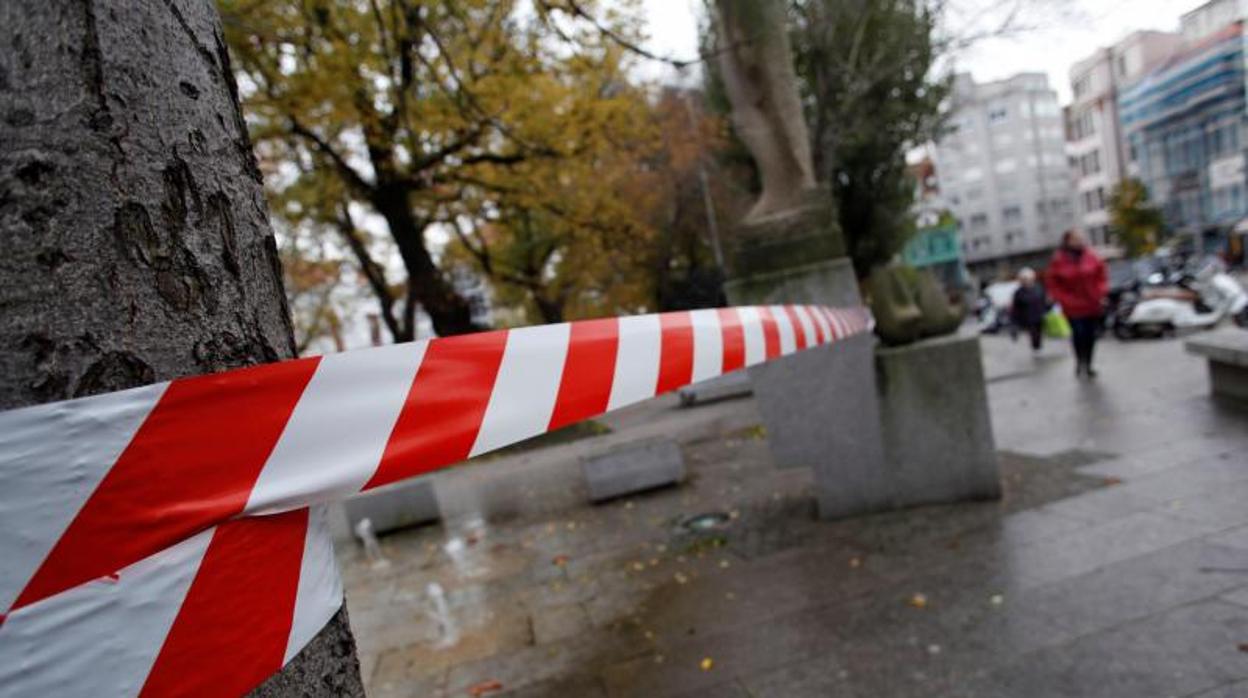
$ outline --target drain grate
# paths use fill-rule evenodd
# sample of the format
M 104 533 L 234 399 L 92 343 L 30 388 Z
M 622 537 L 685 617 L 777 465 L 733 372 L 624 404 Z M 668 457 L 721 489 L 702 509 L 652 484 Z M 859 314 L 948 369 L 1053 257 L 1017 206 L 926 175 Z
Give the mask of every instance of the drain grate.
M 679 521 L 677 527 L 682 531 L 690 533 L 711 533 L 726 530 L 732 521 L 729 514 L 722 512 L 707 512 L 685 517 Z

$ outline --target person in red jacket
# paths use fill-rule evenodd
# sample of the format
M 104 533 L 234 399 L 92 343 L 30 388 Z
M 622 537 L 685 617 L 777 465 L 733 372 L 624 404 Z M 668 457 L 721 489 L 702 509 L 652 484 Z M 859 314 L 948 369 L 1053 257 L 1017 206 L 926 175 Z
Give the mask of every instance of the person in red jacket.
M 1069 230 L 1063 234 L 1061 245 L 1055 252 L 1046 271 L 1045 285 L 1050 296 L 1060 304 L 1063 313 L 1070 323 L 1076 360 L 1076 375 L 1092 378 L 1097 375 L 1092 366 L 1094 346 L 1102 321 L 1108 288 L 1107 266 L 1087 245 L 1084 237 L 1078 230 Z

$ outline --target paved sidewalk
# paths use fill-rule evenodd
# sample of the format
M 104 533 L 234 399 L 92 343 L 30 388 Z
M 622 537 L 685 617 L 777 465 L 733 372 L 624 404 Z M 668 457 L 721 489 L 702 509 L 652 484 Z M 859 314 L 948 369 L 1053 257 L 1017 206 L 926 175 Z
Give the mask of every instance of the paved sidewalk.
M 471 464 L 439 477 L 452 514 L 446 526 L 422 528 L 382 538 L 389 565 L 375 567 L 353 546 L 340 546 L 351 615 L 371 696 L 1248 696 L 1248 414 L 1214 407 L 1201 361 L 1184 353 L 1180 342 L 1101 343 L 1097 383 L 1078 382 L 1062 345 L 1034 361 L 1024 344 L 986 337 L 983 346 L 1006 494 L 1001 502 L 922 508 L 830 523 L 815 520 L 809 471 L 774 469 L 752 400 L 744 399 L 684 410 L 663 399 L 609 419 L 616 433 L 548 449 Z M 692 477 L 685 485 L 594 507 L 580 505 L 575 457 L 655 429 L 681 438 Z M 724 525 L 701 531 L 680 525 L 689 515 L 720 512 Z

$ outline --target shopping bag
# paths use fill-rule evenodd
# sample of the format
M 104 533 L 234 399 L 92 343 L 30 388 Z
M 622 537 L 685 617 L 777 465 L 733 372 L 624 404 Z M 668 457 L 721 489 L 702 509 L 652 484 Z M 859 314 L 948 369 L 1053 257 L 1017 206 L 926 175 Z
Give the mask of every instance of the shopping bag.
M 1055 307 L 1044 316 L 1043 329 L 1045 336 L 1057 339 L 1065 339 L 1071 337 L 1071 328 L 1068 321 L 1061 312 L 1059 308 Z

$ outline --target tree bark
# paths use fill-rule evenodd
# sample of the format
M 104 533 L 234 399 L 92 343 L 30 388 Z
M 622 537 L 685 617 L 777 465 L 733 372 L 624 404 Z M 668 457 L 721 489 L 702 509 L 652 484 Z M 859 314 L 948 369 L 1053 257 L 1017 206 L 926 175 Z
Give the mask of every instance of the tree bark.
M 123 3 L 62 0 L 6 0 L 0 8 L 0 408 L 10 408 L 118 390 L 172 378 L 291 358 L 294 353 L 292 330 L 259 172 L 242 117 L 216 10 L 209 0 L 129 0 Z M 363 694 L 345 610 L 269 684 L 308 694 Z
M 489 329 L 475 324 L 472 320 L 470 304 L 446 280 L 423 243 L 424 227 L 413 214 L 408 199 L 409 191 L 404 185 L 380 185 L 371 203 L 386 221 L 408 275 L 408 283 L 412 296 L 430 317 L 435 332 L 440 336 L 447 336 L 477 332 Z M 404 341 L 396 335 L 396 341 Z

